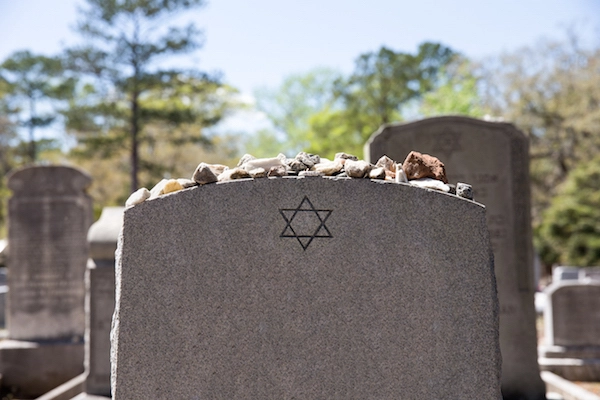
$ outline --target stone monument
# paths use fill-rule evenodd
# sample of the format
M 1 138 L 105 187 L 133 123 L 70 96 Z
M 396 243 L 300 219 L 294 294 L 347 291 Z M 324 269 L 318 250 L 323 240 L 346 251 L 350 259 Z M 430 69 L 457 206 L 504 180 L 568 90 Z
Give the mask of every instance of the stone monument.
M 365 160 L 374 162 L 384 154 L 401 163 L 411 150 L 436 156 L 444 163 L 450 183 L 462 182 L 473 184 L 474 200 L 486 205 L 487 211 L 487 220 L 494 252 L 500 311 L 500 344 L 503 362 L 502 375 L 502 391 L 504 399 L 533 400 L 545 399 L 545 386 L 540 377 L 537 361 L 537 342 L 535 324 L 533 272 L 533 257 L 530 212 L 528 142 L 525 136 L 511 124 L 487 122 L 471 118 L 450 116 L 427 119 L 405 124 L 395 124 L 384 126 L 370 138 L 365 147 Z
M 318 177 L 280 177 L 240 180 L 194 187 L 149 200 L 126 210 L 116 263 L 116 306 L 111 335 L 112 394 L 114 399 L 199 399 L 216 398 L 261 399 L 271 398 L 500 399 L 500 360 L 498 336 L 498 312 L 492 254 L 483 205 L 452 195 L 400 183 L 362 179 Z
M 105 207 L 98 221 L 92 225 L 88 233 L 88 239 L 90 246 L 90 257 L 86 274 L 86 330 L 85 359 L 86 375 L 85 390 L 87 394 L 110 397 L 110 333 L 112 317 L 114 311 L 115 285 L 115 254 L 118 236 L 122 227 L 124 207 Z
M 7 326 L 9 339 L 0 343 L 0 370 L 3 386 L 15 387 L 22 396 L 38 396 L 83 372 L 83 339 L 85 323 L 84 308 L 84 275 L 88 252 L 86 237 L 91 221 L 91 199 L 85 192 L 91 181 L 88 175 L 76 169 L 61 166 L 26 167 L 9 176 L 8 187 L 14 192 L 9 204 L 8 219 L 9 223 L 8 286 Z
M 544 290 L 547 295 L 547 303 L 544 311 L 545 343 L 540 348 L 540 367 L 574 381 L 600 381 L 600 281 L 587 279 L 587 281 L 562 281 L 553 283 Z

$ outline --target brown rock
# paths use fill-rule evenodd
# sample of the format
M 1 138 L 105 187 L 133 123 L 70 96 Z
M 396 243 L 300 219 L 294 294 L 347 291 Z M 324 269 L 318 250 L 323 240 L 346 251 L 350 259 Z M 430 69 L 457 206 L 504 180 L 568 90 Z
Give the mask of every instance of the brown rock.
M 444 164 L 437 158 L 427 154 L 422 154 L 415 151 L 411 151 L 403 163 L 402 168 L 407 176 L 408 180 L 420 179 L 421 178 L 431 178 L 439 180 L 445 183 L 448 183 Z

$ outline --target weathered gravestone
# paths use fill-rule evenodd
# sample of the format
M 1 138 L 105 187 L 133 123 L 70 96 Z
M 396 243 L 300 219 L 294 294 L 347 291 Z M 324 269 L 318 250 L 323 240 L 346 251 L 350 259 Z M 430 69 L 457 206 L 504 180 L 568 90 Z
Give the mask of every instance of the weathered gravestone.
M 116 305 L 112 334 L 112 386 L 114 399 L 198 399 L 227 398 L 244 399 L 327 398 L 500 399 L 500 356 L 498 340 L 497 302 L 491 250 L 483 206 L 469 200 L 408 185 L 362 179 L 298 178 L 249 179 L 196 187 L 148 201 L 126 210 L 116 265 Z
M 110 333 L 112 317 L 114 309 L 115 289 L 115 254 L 118 236 L 123 224 L 123 207 L 105 207 L 98 221 L 92 225 L 88 233 L 88 239 L 90 246 L 90 258 L 86 274 L 86 327 L 85 360 L 86 373 L 85 392 L 89 394 L 110 397 Z
M 600 381 L 600 281 L 590 280 L 586 282 L 564 281 L 552 284 L 546 288 L 547 302 L 544 312 L 544 324 L 545 328 L 544 345 L 540 347 L 540 364 L 542 369 L 551 371 L 573 381 Z
M 73 168 L 58 166 L 24 168 L 9 176 L 8 185 L 14 195 L 9 201 L 9 219 L 8 290 L 7 324 L 9 340 L 0 342 L 0 370 L 3 386 L 13 387 L 24 396 L 34 396 L 42 394 L 82 372 L 83 368 L 84 302 L 84 275 L 88 252 L 86 237 L 91 221 L 91 200 L 84 191 L 91 181 L 87 175 Z
M 384 154 L 401 163 L 411 150 L 434 155 L 444 163 L 450 183 L 465 182 L 473 185 L 474 199 L 486 205 L 488 225 L 495 257 L 495 266 L 500 307 L 500 345 L 502 353 L 502 390 L 504 399 L 519 399 L 536 400 L 545 398 L 545 387 L 540 377 L 537 361 L 537 342 L 535 324 L 534 293 L 532 273 L 533 259 L 530 216 L 528 145 L 526 137 L 511 124 L 487 122 L 465 117 L 437 117 L 411 123 L 385 126 L 372 136 L 365 147 L 365 158 L 373 162 Z

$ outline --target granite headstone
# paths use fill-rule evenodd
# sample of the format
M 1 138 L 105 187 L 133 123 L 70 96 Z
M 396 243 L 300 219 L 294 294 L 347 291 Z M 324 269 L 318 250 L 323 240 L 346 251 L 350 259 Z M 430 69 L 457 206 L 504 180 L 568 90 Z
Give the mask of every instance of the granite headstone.
M 544 326 L 545 330 L 544 343 L 540 348 L 540 364 L 542 369 L 551 371 L 570 380 L 579 381 L 600 381 L 600 281 L 594 280 L 585 281 L 562 281 L 553 283 L 546 288 L 547 302 L 544 312 Z
M 528 141 L 525 136 L 512 125 L 507 123 L 493 123 L 465 117 L 450 116 L 425 119 L 411 123 L 385 125 L 371 137 L 365 147 L 365 158 L 375 163 L 383 154 L 401 163 L 412 150 L 436 156 L 444 163 L 450 183 L 464 182 L 473 185 L 474 199 L 487 207 L 487 220 L 494 252 L 500 311 L 500 344 L 503 362 L 502 373 L 502 391 L 504 399 L 533 400 L 545 399 L 545 386 L 541 379 L 537 362 L 537 342 L 535 322 L 533 271 L 533 257 L 530 210 Z
M 500 362 L 497 303 L 492 254 L 483 205 L 455 196 L 407 185 L 364 179 L 334 179 L 319 177 L 249 179 L 195 187 L 150 200 L 125 211 L 116 264 L 116 306 L 111 335 L 112 393 L 115 399 L 176 399 L 234 398 L 238 399 L 329 398 L 500 399 Z
M 72 378 L 83 371 L 83 339 L 85 323 L 84 304 L 85 289 L 84 278 L 88 249 L 86 238 L 92 215 L 90 197 L 84 192 L 91 181 L 88 175 L 74 168 L 59 166 L 26 167 L 13 173 L 8 180 L 8 186 L 14 194 L 9 200 L 8 215 L 9 227 L 8 232 L 9 252 L 7 261 L 8 269 L 8 287 L 7 324 L 9 340 L 0 343 L 0 370 L 3 386 L 14 386 L 24 396 L 39 395 Z
M 85 392 L 89 394 L 110 397 L 110 333 L 112 317 L 114 309 L 115 287 L 115 254 L 118 236 L 122 227 L 124 207 L 105 207 L 98 221 L 93 224 L 88 233 L 88 239 L 90 246 L 90 257 L 86 274 L 86 345 L 85 361 L 86 373 Z

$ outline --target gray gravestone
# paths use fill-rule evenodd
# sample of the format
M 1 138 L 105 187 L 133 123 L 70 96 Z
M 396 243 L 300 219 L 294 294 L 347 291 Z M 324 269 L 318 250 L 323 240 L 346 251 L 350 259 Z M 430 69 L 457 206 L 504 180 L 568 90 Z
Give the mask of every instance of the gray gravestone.
M 8 260 L 8 286 L 7 327 L 10 340 L 0 343 L 0 371 L 3 385 L 16 387 L 25 395 L 40 395 L 83 371 L 84 297 L 84 275 L 88 252 L 86 237 L 91 221 L 91 200 L 84 191 L 91 181 L 89 176 L 73 168 L 59 166 L 23 168 L 9 176 L 8 186 L 14 193 L 9 201 Z
M 532 400 L 545 399 L 545 386 L 540 376 L 537 361 L 533 276 L 533 257 L 530 212 L 528 143 L 526 137 L 511 124 L 487 122 L 465 117 L 437 117 L 411 123 L 385 126 L 372 136 L 365 147 L 365 158 L 373 163 L 384 154 L 401 163 L 411 150 L 436 156 L 444 163 L 450 183 L 462 182 L 472 184 L 475 200 L 486 205 L 488 225 L 495 257 L 495 266 L 500 307 L 500 343 L 503 361 L 502 378 L 502 392 L 505 399 L 523 399 Z
M 540 347 L 540 364 L 542 368 L 558 374 L 570 380 L 577 381 L 600 381 L 600 282 L 590 280 L 586 282 L 564 281 L 552 284 L 546 288 L 547 302 L 544 312 L 544 324 L 545 330 L 544 345 Z
M 123 224 L 123 207 L 105 207 L 98 221 L 92 225 L 88 233 L 88 239 L 90 246 L 90 258 L 86 275 L 86 354 L 85 358 L 86 374 L 85 391 L 89 394 L 110 397 L 110 333 L 112 317 L 114 309 L 115 289 L 115 254 L 118 236 Z
M 117 253 L 116 276 L 116 307 L 111 335 L 112 386 L 114 399 L 187 399 L 232 398 L 240 399 L 329 398 L 500 399 L 500 357 L 498 339 L 497 302 L 491 250 L 483 205 L 454 196 L 402 184 L 362 180 L 304 177 L 251 179 L 196 187 L 145 202 L 125 211 L 124 226 Z

